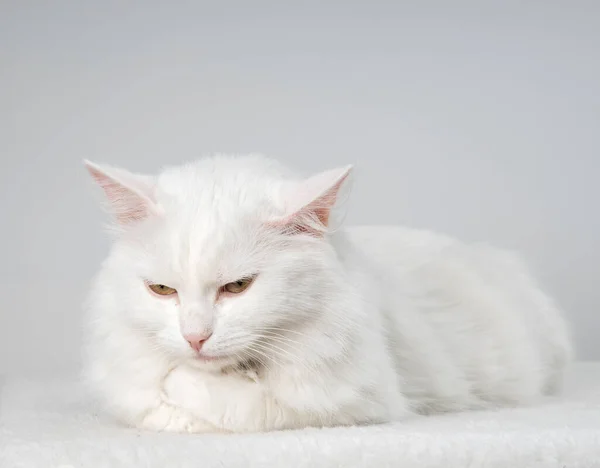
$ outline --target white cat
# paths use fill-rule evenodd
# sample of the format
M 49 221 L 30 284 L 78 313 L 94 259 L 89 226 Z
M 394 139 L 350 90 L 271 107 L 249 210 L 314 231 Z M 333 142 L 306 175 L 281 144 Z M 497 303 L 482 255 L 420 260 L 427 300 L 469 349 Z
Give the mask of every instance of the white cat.
M 557 390 L 572 353 L 566 325 L 552 301 L 543 294 L 518 259 L 507 253 L 483 246 L 468 246 L 441 235 L 399 228 L 356 228 L 343 232 L 335 228 L 332 211 L 352 168 L 329 171 L 305 180 L 292 177 L 275 162 L 258 156 L 232 157 L 220 156 L 165 170 L 156 179 L 86 162 L 88 170 L 104 190 L 117 227 L 115 244 L 94 283 L 89 302 L 90 322 L 87 330 L 86 379 L 110 412 L 129 425 L 155 430 L 198 432 L 211 431 L 260 431 L 313 426 L 368 424 L 404 419 L 415 414 L 526 404 Z

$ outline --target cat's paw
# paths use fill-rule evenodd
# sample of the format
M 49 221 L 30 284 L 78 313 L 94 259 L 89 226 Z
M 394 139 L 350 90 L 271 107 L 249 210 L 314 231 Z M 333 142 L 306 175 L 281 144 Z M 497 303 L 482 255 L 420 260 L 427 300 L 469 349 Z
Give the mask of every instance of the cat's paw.
M 218 430 L 208 423 L 194 416 L 188 412 L 182 409 L 162 401 L 158 406 L 149 412 L 137 427 L 148 430 L 157 431 L 188 433 L 198 433 L 215 432 Z

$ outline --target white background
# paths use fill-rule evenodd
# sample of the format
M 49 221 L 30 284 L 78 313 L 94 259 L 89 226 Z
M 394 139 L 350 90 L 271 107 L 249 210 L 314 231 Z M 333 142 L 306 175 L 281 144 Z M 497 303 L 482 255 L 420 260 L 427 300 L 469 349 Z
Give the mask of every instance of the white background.
M 16 1 L 0 2 L 0 170 L 1 260 L 0 372 L 59 373 L 75 371 L 79 358 L 81 304 L 89 280 L 108 250 L 108 241 L 101 229 L 103 218 L 80 160 L 87 158 L 149 172 L 212 152 L 262 152 L 285 161 L 303 171 L 315 171 L 355 162 L 356 176 L 348 223 L 406 224 L 443 231 L 467 240 L 484 240 L 521 251 L 535 267 L 546 287 L 559 299 L 572 323 L 581 358 L 600 359 L 600 217 L 598 206 L 600 199 L 600 2 L 565 1 L 473 2 L 247 2 L 168 2 Z

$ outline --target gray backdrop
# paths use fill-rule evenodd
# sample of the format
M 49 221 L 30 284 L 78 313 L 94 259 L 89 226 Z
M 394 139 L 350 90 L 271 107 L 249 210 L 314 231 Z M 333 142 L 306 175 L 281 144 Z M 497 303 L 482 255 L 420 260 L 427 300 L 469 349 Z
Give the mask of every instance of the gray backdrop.
M 443 231 L 467 240 L 484 240 L 522 251 L 564 307 L 573 324 L 581 358 L 600 359 L 600 275 L 599 224 L 600 2 L 563 1 L 495 2 L 335 2 L 221 2 L 217 8 L 199 2 L 13 1 L 0 3 L 0 110 L 2 290 L 0 328 L 0 372 L 68 372 L 77 368 L 81 301 L 90 278 L 109 247 L 101 228 L 103 217 L 80 161 L 85 158 L 149 172 L 212 152 L 264 152 L 309 172 L 356 162 L 356 179 L 348 223 L 400 223 Z

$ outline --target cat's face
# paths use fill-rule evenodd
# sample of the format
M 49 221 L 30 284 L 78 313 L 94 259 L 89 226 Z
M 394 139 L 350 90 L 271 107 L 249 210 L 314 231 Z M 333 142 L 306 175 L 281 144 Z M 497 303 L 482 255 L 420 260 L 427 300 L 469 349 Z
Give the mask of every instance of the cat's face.
M 194 167 L 173 170 L 157 179 L 134 180 L 131 174 L 117 173 L 90 165 L 91 173 L 103 187 L 113 206 L 122 231 L 105 268 L 106 272 L 96 287 L 113 296 L 125 324 L 148 335 L 149 345 L 173 357 L 187 359 L 201 366 L 221 367 L 249 359 L 268 363 L 280 343 L 301 328 L 303 322 L 315 317 L 335 278 L 337 265 L 335 256 L 324 236 L 331 208 L 348 170 L 327 173 L 302 182 L 288 182 L 255 169 L 260 159 L 234 173 L 220 170 L 224 160 L 217 159 Z

